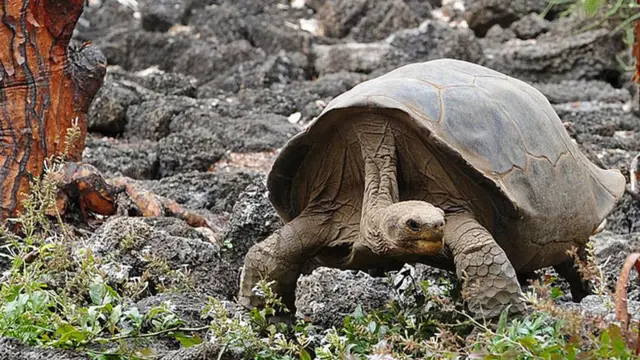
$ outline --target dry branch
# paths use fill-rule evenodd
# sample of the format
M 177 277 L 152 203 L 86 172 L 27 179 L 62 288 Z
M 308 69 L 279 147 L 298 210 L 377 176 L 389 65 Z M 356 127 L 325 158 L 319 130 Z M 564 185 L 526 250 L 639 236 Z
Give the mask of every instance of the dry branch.
M 640 331 L 638 334 L 638 338 L 634 340 L 629 329 L 630 323 L 630 315 L 628 311 L 627 287 L 630 273 L 634 266 L 640 276 L 640 253 L 632 253 L 627 258 L 622 269 L 616 285 L 615 303 L 616 309 L 616 318 L 621 324 L 621 328 L 629 346 L 636 350 L 636 354 L 640 354 Z

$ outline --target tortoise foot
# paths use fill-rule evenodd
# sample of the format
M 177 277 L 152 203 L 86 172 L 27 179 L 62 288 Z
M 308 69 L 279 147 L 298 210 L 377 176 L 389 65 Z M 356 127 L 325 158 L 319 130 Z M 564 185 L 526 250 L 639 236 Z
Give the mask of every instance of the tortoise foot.
M 496 318 L 509 306 L 509 313 L 522 313 L 525 309 L 524 297 L 515 270 L 504 251 L 493 238 L 490 233 L 469 215 L 463 214 L 451 216 L 448 220 L 445 230 L 445 242 L 453 251 L 457 277 L 463 280 L 462 295 L 470 310 L 477 318 Z
M 561 263 L 553 266 L 554 270 L 569 283 L 571 295 L 572 295 L 572 301 L 576 303 L 580 302 L 586 296 L 594 294 L 594 284 L 589 280 L 582 277 L 578 269 L 575 258 L 571 258 Z M 580 247 L 577 252 L 577 255 L 580 261 L 586 262 L 587 259 L 585 247 Z
M 503 310 L 509 307 L 509 312 L 513 314 L 521 313 L 525 310 L 525 306 L 521 289 L 514 270 L 510 263 L 506 260 L 506 256 L 501 256 L 491 256 L 494 262 L 488 266 L 483 265 L 477 266 L 470 265 L 463 271 L 468 276 L 463 283 L 462 296 L 467 303 L 469 309 L 475 317 L 488 319 L 500 316 Z M 491 250 L 489 247 L 475 254 L 470 254 L 471 257 L 478 256 L 484 256 L 490 254 Z M 484 269 L 488 269 L 489 273 L 485 273 Z

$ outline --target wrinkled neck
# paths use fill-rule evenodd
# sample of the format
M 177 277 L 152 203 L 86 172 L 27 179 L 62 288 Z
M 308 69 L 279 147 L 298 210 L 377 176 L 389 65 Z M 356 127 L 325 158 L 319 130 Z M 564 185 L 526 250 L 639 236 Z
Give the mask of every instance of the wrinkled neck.
M 375 253 L 382 254 L 386 252 L 389 244 L 388 234 L 386 234 L 384 223 L 385 219 L 385 212 L 386 208 L 381 207 L 377 207 L 368 212 L 366 217 L 363 217 L 361 222 L 360 243 L 369 248 Z
M 385 208 L 394 203 L 399 201 L 399 193 L 397 183 L 397 162 L 395 138 L 388 118 L 374 114 L 369 114 L 362 120 L 353 126 L 360 145 L 364 168 L 363 213 L 375 212 Z

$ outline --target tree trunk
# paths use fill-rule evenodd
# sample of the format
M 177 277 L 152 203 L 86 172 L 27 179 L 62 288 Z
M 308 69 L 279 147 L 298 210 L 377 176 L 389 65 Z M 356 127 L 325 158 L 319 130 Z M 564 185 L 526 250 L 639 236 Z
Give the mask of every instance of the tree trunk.
M 0 139 L 1 143 L 0 162 L 0 222 L 17 213 L 22 207 L 22 202 L 29 190 L 29 181 L 42 176 L 44 160 L 63 153 L 67 131 L 76 120 L 81 133 L 80 139 L 69 151 L 70 160 L 79 161 L 84 147 L 87 128 L 86 115 L 90 104 L 103 81 L 106 70 L 106 60 L 98 50 L 86 44 L 80 47 L 69 46 L 74 28 L 83 10 L 85 0 L 2 0 L 0 34 Z
M 634 42 L 632 50 L 633 56 L 636 60 L 635 71 L 633 78 L 633 80 L 636 84 L 636 99 L 638 103 L 637 106 L 640 110 L 640 20 L 636 20 L 634 23 Z M 637 4 L 640 4 L 640 0 L 637 0 Z

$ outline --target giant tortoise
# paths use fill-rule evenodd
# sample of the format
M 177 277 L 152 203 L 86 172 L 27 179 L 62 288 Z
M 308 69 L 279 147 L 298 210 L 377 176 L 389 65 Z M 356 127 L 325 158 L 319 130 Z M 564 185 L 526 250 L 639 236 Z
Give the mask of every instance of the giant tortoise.
M 288 142 L 275 161 L 267 180 L 270 200 L 285 224 L 269 237 L 253 246 L 246 255 L 241 277 L 239 302 L 248 307 L 259 305 L 261 300 L 251 290 L 260 279 L 274 280 L 274 288 L 288 307 L 294 309 L 296 283 L 305 264 L 312 259 L 322 266 L 344 269 L 390 268 L 409 262 L 417 262 L 454 271 L 462 283 L 463 297 L 471 312 L 479 316 L 494 317 L 508 305 L 517 313 L 525 308 L 517 275 L 552 266 L 570 283 L 573 300 L 578 301 L 589 293 L 588 283 L 582 281 L 567 251 L 573 247 L 582 249 L 625 191 L 625 179 L 619 171 L 602 169 L 590 162 L 568 135 L 561 121 L 546 98 L 531 85 L 476 64 L 450 59 L 439 59 L 405 66 L 358 85 L 332 100 L 314 122 Z

